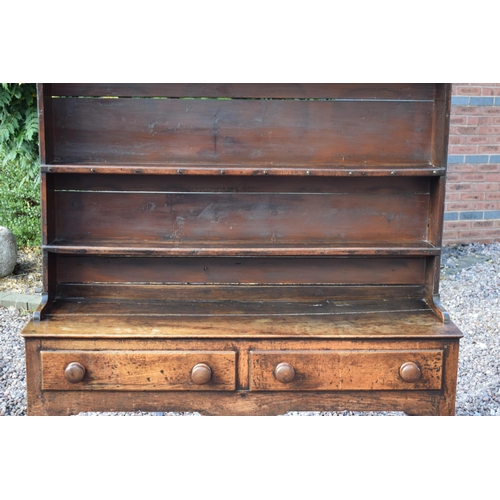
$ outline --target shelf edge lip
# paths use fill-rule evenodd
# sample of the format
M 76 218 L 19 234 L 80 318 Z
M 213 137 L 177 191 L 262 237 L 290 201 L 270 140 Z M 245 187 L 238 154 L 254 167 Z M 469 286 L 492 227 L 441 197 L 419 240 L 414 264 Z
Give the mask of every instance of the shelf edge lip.
M 355 165 L 349 166 L 327 166 L 323 165 L 305 166 L 291 166 L 287 165 L 279 166 L 225 165 L 210 165 L 204 164 L 196 165 L 188 164 L 152 165 L 114 165 L 92 164 L 85 165 L 81 164 L 42 164 L 40 168 L 42 173 L 120 174 L 129 175 L 217 175 L 266 176 L 394 176 L 444 176 L 447 169 L 443 166 L 438 167 L 431 164 L 382 166 L 384 167 Z
M 146 256 L 161 256 L 165 257 L 184 256 L 188 257 L 205 256 L 228 256 L 233 257 L 256 256 L 264 257 L 269 256 L 306 256 L 391 256 L 395 257 L 440 255 L 442 249 L 429 245 L 423 246 L 393 247 L 389 246 L 383 247 L 361 247 L 337 248 L 318 246 L 306 248 L 279 246 L 275 248 L 247 247 L 228 248 L 206 247 L 181 247 L 175 248 L 153 247 L 148 248 L 104 246 L 96 247 L 81 245 L 50 245 L 43 245 L 42 249 L 52 253 L 87 255 L 112 255 L 123 256 L 127 255 Z
M 357 334 L 303 335 L 297 335 L 293 336 L 288 334 L 265 335 L 259 336 L 253 335 L 243 336 L 240 334 L 229 334 L 223 337 L 219 334 L 209 335 L 189 335 L 189 336 L 178 334 L 160 335 L 146 335 L 122 333 L 118 335 L 114 335 L 106 332 L 102 333 L 97 332 L 91 335 L 79 333 L 69 333 L 62 336 L 59 334 L 47 333 L 40 331 L 30 331 L 22 332 L 21 336 L 25 338 L 34 338 L 60 340 L 73 339 L 83 340 L 104 339 L 110 340 L 129 339 L 147 339 L 156 340 L 160 339 L 179 340 L 191 339 L 222 340 L 235 339 L 271 341 L 279 339 L 284 339 L 292 341 L 328 340 L 330 341 L 360 339 L 385 341 L 404 340 L 441 340 L 445 341 L 451 339 L 462 338 L 463 334 L 458 331 L 450 332 L 441 332 L 434 335 L 430 334 L 410 334 L 406 335 L 400 334 L 388 334 L 384 335 L 370 334 Z M 50 322 L 50 317 L 46 321 Z

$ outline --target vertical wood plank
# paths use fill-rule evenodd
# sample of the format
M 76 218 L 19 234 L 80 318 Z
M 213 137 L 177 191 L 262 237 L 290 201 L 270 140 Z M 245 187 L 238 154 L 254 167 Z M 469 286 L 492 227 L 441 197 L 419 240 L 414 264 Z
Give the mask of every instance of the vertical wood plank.
M 39 143 L 40 161 L 41 165 L 53 163 L 53 149 L 54 141 L 52 121 L 52 100 L 51 96 L 52 92 L 52 84 L 37 83 L 37 100 L 39 124 Z
M 41 348 L 41 341 L 35 338 L 33 339 L 25 339 L 26 371 L 27 401 L 28 411 L 28 415 L 40 415 L 44 414 L 44 404 L 43 395 L 41 391 L 41 386 L 42 382 L 41 375 L 40 352 Z

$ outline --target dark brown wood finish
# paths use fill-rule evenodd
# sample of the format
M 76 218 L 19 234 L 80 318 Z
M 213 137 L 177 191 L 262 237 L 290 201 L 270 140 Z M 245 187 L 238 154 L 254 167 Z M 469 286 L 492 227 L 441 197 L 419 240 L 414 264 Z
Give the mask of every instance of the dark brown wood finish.
M 421 176 L 425 177 L 434 176 L 441 176 L 445 174 L 445 168 L 435 166 L 430 163 L 409 162 L 386 166 L 372 165 L 351 165 L 315 166 L 314 168 L 299 166 L 250 165 L 252 166 L 226 164 L 189 164 L 172 162 L 161 166 L 155 165 L 118 165 L 90 164 L 86 165 L 54 164 L 41 166 L 41 172 L 46 173 L 69 174 L 104 174 L 140 176 L 145 175 L 166 176 L 170 175 L 223 176 L 263 176 L 267 178 L 275 176 L 284 177 L 343 177 L 347 176 L 358 177 L 390 177 L 395 176 L 412 177 Z
M 429 101 L 354 101 L 233 100 L 77 99 L 52 99 L 54 135 L 59 138 L 54 144 L 54 163 L 93 164 L 160 164 L 167 163 L 203 164 L 272 165 L 276 167 L 297 166 L 359 165 L 376 166 L 398 165 L 406 162 L 423 165 L 431 164 L 433 102 Z
M 421 258 L 300 258 L 269 257 L 265 258 L 196 257 L 190 258 L 116 257 L 85 256 L 56 254 L 57 268 L 57 282 L 62 283 L 142 283 L 173 284 L 252 284 L 277 285 L 310 284 L 407 285 L 424 283 L 425 260 Z
M 366 84 L 323 84 L 319 83 L 311 84 L 290 83 L 286 84 L 267 83 L 255 84 L 215 84 L 142 84 L 138 83 L 130 84 L 116 84 L 96 83 L 92 84 L 64 83 L 51 84 L 51 89 L 46 95 L 59 96 L 77 96 L 98 97 L 103 96 L 126 97 L 160 97 L 181 98 L 185 97 L 232 98 L 247 98 L 302 99 L 378 99 L 401 100 L 431 100 L 435 98 L 436 87 L 444 84 L 421 83 L 417 84 L 378 83 Z
M 68 351 L 49 352 L 41 351 L 43 390 L 126 390 L 130 391 L 157 390 L 201 390 L 206 391 L 235 390 L 235 352 L 191 351 L 106 351 L 102 352 Z M 70 365 L 76 363 L 84 367 L 84 373 L 80 380 L 70 381 L 64 375 Z M 193 379 L 192 370 L 200 365 L 209 366 L 213 375 L 202 384 L 199 376 Z
M 450 84 L 39 84 L 44 282 L 43 304 L 25 329 L 29 415 L 63 415 L 87 411 L 194 411 L 217 415 L 269 415 L 294 410 L 391 410 L 424 415 L 452 415 L 454 410 L 460 332 L 440 303 L 438 292 L 450 98 Z
M 64 377 L 64 363 L 60 363 L 60 370 L 54 370 L 54 363 L 49 362 L 50 383 L 55 384 L 56 390 L 45 390 L 33 395 L 33 404 L 29 406 L 31 414 L 67 415 L 93 408 L 97 411 L 121 411 L 125 407 L 132 411 L 156 411 L 160 408 L 168 408 L 174 411 L 199 411 L 203 414 L 222 415 L 270 415 L 294 410 L 325 411 L 352 409 L 360 411 L 392 409 L 410 414 L 431 415 L 453 415 L 454 397 L 453 372 L 448 374 L 446 367 L 457 361 L 458 339 L 443 341 L 435 338 L 419 340 L 395 340 L 390 343 L 379 340 L 326 341 L 318 342 L 300 340 L 258 341 L 212 341 L 213 349 L 221 349 L 231 355 L 238 350 L 240 361 L 258 346 L 271 356 L 285 348 L 305 358 L 312 355 L 329 357 L 341 354 L 346 357 L 343 364 L 344 370 L 357 372 L 359 358 L 349 357 L 356 352 L 372 360 L 387 359 L 392 377 L 386 382 L 405 389 L 390 388 L 365 390 L 309 388 L 305 390 L 250 390 L 245 384 L 250 371 L 239 370 L 236 380 L 236 389 L 227 391 L 171 390 L 152 388 L 156 381 L 151 376 L 152 370 L 164 370 L 163 366 L 151 366 L 134 374 L 135 381 L 144 377 L 148 390 L 123 389 L 116 391 L 96 390 L 84 380 L 81 385 L 68 383 Z M 93 340 L 42 340 L 39 348 L 34 339 L 27 339 L 28 351 L 41 348 L 43 357 L 49 358 L 60 353 L 61 359 L 74 360 L 79 356 L 104 359 L 113 351 L 121 354 L 126 363 L 136 359 L 133 353 L 139 351 L 157 356 L 164 352 L 165 359 L 172 353 L 178 353 L 178 359 L 193 357 L 191 353 L 207 345 L 204 341 L 179 340 L 174 343 L 166 343 L 164 339 L 154 340 L 100 340 L 98 344 Z M 399 363 L 403 359 L 419 363 L 432 388 L 417 389 L 414 383 L 405 382 L 395 374 L 400 368 Z M 324 384 L 329 379 L 327 373 L 309 372 L 302 374 L 302 385 Z M 40 375 L 42 368 L 39 356 L 33 359 L 32 371 Z M 105 364 L 101 373 L 110 373 Z M 190 382 L 186 381 L 185 387 L 190 387 Z M 376 363 L 373 368 L 381 370 Z M 364 364 L 362 370 L 370 369 Z M 96 377 L 103 376 L 97 371 Z
M 123 242 L 145 244 L 187 243 L 195 248 L 210 244 L 283 246 L 301 244 L 331 247 L 348 242 L 351 246 L 371 242 L 376 246 L 383 244 L 419 243 L 427 240 L 427 223 L 429 215 L 429 196 L 406 179 L 397 179 L 396 188 L 406 183 L 406 190 L 400 189 L 393 193 L 389 188 L 362 192 L 356 187 L 356 179 L 343 179 L 344 188 L 332 185 L 329 193 L 324 185 L 322 191 L 310 193 L 287 189 L 287 184 L 270 178 L 263 193 L 256 190 L 255 181 L 264 179 L 254 179 L 247 190 L 244 184 L 238 191 L 226 192 L 213 191 L 197 192 L 186 179 L 184 189 L 174 186 L 171 190 L 142 192 L 140 185 L 133 191 L 76 191 L 72 190 L 57 192 L 54 199 L 57 209 L 55 229 L 56 239 L 66 245 L 90 243 L 96 245 L 113 235 L 117 244 Z M 307 184 L 319 184 L 304 182 L 301 190 L 306 191 Z
M 250 351 L 250 389 L 257 391 L 337 390 L 419 390 L 423 389 L 440 390 L 442 383 L 442 366 L 443 352 L 438 350 L 398 351 L 375 351 L 365 352 L 356 350 L 342 351 L 329 350 L 323 351 L 266 351 Z M 401 375 L 401 368 L 410 363 L 422 371 L 422 376 L 412 381 L 405 380 Z M 294 376 L 281 381 L 276 375 L 276 367 L 283 363 L 293 368 Z
M 41 165 L 53 163 L 53 149 L 54 141 L 53 130 L 52 101 L 51 97 L 52 91 L 52 84 L 37 84 L 37 95 L 39 119 L 39 143 L 40 161 Z

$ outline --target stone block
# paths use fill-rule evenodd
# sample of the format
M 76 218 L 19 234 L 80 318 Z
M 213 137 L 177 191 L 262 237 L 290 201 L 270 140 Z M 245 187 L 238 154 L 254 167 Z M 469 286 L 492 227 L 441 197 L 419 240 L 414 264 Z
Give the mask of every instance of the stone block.
M 0 279 L 13 273 L 17 260 L 17 245 L 16 240 L 11 231 L 0 225 Z

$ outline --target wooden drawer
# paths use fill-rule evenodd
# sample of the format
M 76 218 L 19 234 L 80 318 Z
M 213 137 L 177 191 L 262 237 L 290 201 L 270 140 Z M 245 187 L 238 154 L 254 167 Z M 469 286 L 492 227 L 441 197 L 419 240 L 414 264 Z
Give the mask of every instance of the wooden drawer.
M 235 389 L 236 355 L 235 351 L 41 351 L 42 373 L 42 390 L 111 390 L 146 391 L 230 391 Z M 78 380 L 83 372 L 82 381 Z M 68 378 L 74 378 L 72 383 Z
M 346 351 L 337 350 L 313 351 L 256 351 L 250 351 L 250 391 L 285 391 L 308 390 L 312 391 L 323 390 L 333 391 L 346 390 L 440 390 L 442 385 L 443 350 L 408 350 L 400 351 L 394 350 L 366 351 L 362 350 Z

